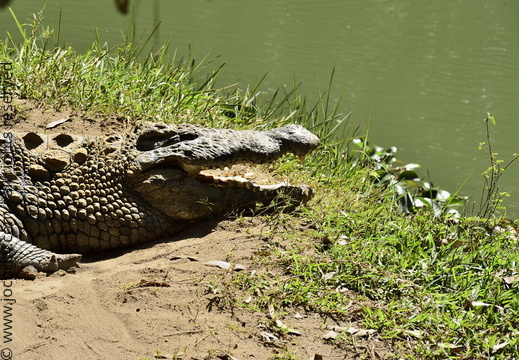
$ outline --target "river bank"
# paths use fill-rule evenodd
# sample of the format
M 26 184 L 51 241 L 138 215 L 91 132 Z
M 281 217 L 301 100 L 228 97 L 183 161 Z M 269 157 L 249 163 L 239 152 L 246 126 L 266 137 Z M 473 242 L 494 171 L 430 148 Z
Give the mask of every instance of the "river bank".
M 24 43 L 0 42 L 0 61 L 10 68 L 1 75 L 14 85 L 9 109 L 4 110 L 3 131 L 36 129 L 56 119 L 71 118 L 59 131 L 103 133 L 127 131 L 137 121 L 172 121 L 231 128 L 268 128 L 296 121 L 320 136 L 323 145 L 303 162 L 288 155 L 274 165 L 258 168 L 276 178 L 314 185 L 315 198 L 296 212 L 261 212 L 252 218 L 236 214 L 223 222 L 211 221 L 168 240 L 103 259 L 89 257 L 75 274 L 60 273 L 31 282 L 18 280 L 12 284 L 18 303 L 13 306 L 14 351 L 23 358 L 34 359 L 43 357 L 162 359 L 256 358 L 260 359 L 453 358 L 485 358 L 506 359 L 518 356 L 519 307 L 517 267 L 518 257 L 516 224 L 488 219 L 438 217 L 426 208 L 408 213 L 399 212 L 394 193 L 375 183 L 373 162 L 367 161 L 353 141 L 353 130 L 347 127 L 348 116 L 339 114 L 325 94 L 317 105 L 307 103 L 294 91 L 282 87 L 276 96 L 257 93 L 257 89 L 215 88 L 213 83 L 221 69 L 207 74 L 202 63 L 191 60 L 171 64 L 163 50 L 137 61 L 139 48 L 130 43 L 109 49 L 97 41 L 86 54 L 55 46 L 52 32 L 39 27 L 37 19 L 33 28 L 28 27 Z M 216 269 L 202 265 L 213 259 L 243 265 L 244 271 Z M 348 130 L 336 140 L 331 134 L 340 123 Z

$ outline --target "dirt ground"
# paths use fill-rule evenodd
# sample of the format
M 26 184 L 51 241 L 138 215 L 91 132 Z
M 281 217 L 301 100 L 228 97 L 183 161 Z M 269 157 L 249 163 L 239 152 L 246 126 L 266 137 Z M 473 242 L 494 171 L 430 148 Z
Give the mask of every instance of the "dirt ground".
M 217 260 L 243 265 L 243 271 L 260 273 L 266 271 L 254 258 L 257 251 L 266 245 L 261 233 L 266 225 L 253 218 L 237 220 L 209 221 L 192 226 L 176 236 L 132 249 L 85 256 L 80 267 L 73 273 L 60 272 L 47 276 L 42 275 L 35 280 L 13 280 L 11 299 L 17 300 L 12 306 L 12 342 L 8 343 L 13 359 L 272 359 L 325 359 L 384 358 L 388 356 L 387 346 L 370 331 L 359 337 L 349 336 L 347 341 L 325 340 L 324 336 L 332 325 L 362 327 L 354 322 L 331 320 L 300 309 L 288 309 L 278 319 L 291 328 L 297 330 L 298 334 L 281 334 L 272 327 L 273 320 L 267 312 L 253 311 L 237 305 L 230 306 L 218 288 L 218 279 L 232 278 L 234 272 L 205 264 Z M 20 122 L 4 124 L 2 131 L 43 131 L 45 126 L 55 120 L 71 118 L 52 131 L 79 134 L 91 133 L 96 134 L 127 130 L 131 127 L 126 121 L 115 119 L 87 119 L 71 112 L 42 111 L 30 108 L 28 103 L 27 110 Z

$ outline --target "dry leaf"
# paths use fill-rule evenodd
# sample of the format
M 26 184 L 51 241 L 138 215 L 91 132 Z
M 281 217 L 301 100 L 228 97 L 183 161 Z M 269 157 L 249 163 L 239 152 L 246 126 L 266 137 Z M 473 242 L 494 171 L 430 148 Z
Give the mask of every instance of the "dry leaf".
M 239 264 L 235 264 L 233 270 L 234 271 L 242 271 L 246 269 L 247 268 L 243 265 Z
M 343 246 L 347 245 L 349 241 L 349 237 L 343 235 L 339 237 L 338 242 L 339 245 Z
M 515 275 L 514 276 L 502 277 L 502 279 L 505 283 L 510 285 L 518 281 L 519 281 L 519 276 Z
M 477 308 L 475 307 L 486 307 L 493 306 L 493 304 L 491 304 L 479 301 L 472 301 L 468 299 L 465 300 L 464 308 L 465 310 Z
M 359 330 L 353 327 L 334 326 L 328 326 L 327 328 L 336 332 L 337 332 L 341 333 L 346 332 L 350 334 L 355 334 Z
M 368 336 L 373 334 L 376 333 L 376 330 L 372 329 L 359 329 L 354 335 L 354 336 L 359 337 Z
M 422 331 L 418 330 L 404 330 L 403 333 L 404 334 L 412 336 L 416 338 L 421 338 L 422 336 Z
M 273 334 L 269 332 L 264 331 L 260 333 L 261 338 L 262 336 L 263 341 L 270 342 L 277 340 L 279 340 L 280 339 Z
M 462 351 L 463 350 L 463 346 L 449 343 L 438 343 L 438 346 L 449 350 L 451 354 L 456 354 Z
M 56 120 L 51 122 L 46 125 L 46 129 L 51 129 L 57 127 L 57 126 L 62 124 L 67 121 L 72 120 L 71 118 L 61 118 L 63 119 Z
M 225 360 L 238 360 L 238 359 L 229 354 L 225 353 L 224 354 L 218 355 L 216 356 L 220 359 Z
M 488 303 L 477 301 L 472 301 L 472 306 L 475 307 L 479 307 L 484 306 L 486 307 L 491 306 L 493 305 Z
M 501 349 L 505 347 L 509 344 L 509 343 L 510 342 L 505 340 L 504 342 L 494 345 L 492 349 L 492 352 L 496 352 Z
M 235 264 L 233 268 L 231 263 L 223 261 L 214 260 L 212 261 L 206 262 L 205 265 L 219 267 L 223 269 L 230 269 L 232 266 L 232 270 L 237 271 L 245 270 L 245 266 L 239 264 Z
M 326 340 L 334 339 L 340 334 L 332 330 L 331 330 L 322 336 Z
M 271 303 L 269 303 L 268 307 L 269 315 L 272 319 L 273 318 L 275 314 L 275 310 L 273 304 Z
M 336 274 L 336 272 L 332 272 L 334 271 L 330 272 L 329 272 L 323 275 L 323 280 L 329 280 L 333 279 L 333 278 Z
M 281 320 L 277 319 L 275 322 L 278 327 L 282 330 L 288 332 L 289 334 L 296 335 L 301 335 L 301 333 L 294 329 L 290 328 L 281 322 Z
M 232 266 L 230 263 L 223 261 L 213 260 L 215 261 L 210 261 L 205 263 L 205 265 L 212 266 L 220 267 L 220 268 L 224 269 L 228 269 Z

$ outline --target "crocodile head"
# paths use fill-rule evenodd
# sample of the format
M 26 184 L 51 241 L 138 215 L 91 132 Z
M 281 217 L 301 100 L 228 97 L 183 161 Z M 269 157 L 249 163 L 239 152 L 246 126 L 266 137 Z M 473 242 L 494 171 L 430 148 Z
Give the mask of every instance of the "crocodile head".
M 252 209 L 259 203 L 267 204 L 277 198 L 288 206 L 292 207 L 305 202 L 312 197 L 312 189 L 307 185 L 293 186 L 287 183 L 269 184 L 257 184 L 231 171 L 217 174 L 207 170 L 218 168 L 222 170 L 236 164 L 258 164 L 271 162 L 290 152 L 302 158 L 318 146 L 319 139 L 303 127 L 296 125 L 289 125 L 276 129 L 264 131 L 235 130 L 206 128 L 190 125 L 145 124 L 136 128 L 136 138 L 134 163 L 129 176 L 132 190 L 152 206 L 172 219 L 190 220 L 229 212 L 238 209 Z

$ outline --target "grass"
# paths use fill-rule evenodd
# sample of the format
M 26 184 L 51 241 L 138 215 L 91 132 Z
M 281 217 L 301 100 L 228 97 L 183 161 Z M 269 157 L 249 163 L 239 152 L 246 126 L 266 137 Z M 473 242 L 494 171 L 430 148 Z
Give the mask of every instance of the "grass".
M 377 337 L 386 343 L 395 358 L 422 359 L 507 359 L 519 357 L 519 282 L 517 233 L 513 222 L 497 222 L 489 212 L 483 221 L 479 218 L 444 219 L 425 209 L 408 215 L 398 212 L 394 196 L 382 188 L 374 185 L 369 161 L 362 166 L 352 160 L 354 130 L 348 127 L 349 114 L 339 114 L 339 104 L 334 104 L 329 92 L 319 92 L 320 101 L 311 105 L 298 92 L 296 83 L 293 88 L 283 87 L 271 95 L 260 92 L 260 83 L 241 91 L 232 85 L 223 89 L 215 89 L 214 84 L 222 66 L 207 74 L 208 58 L 197 64 L 194 58 L 169 59 L 167 43 L 155 53 L 139 57 L 143 45 L 127 42 L 111 48 L 97 40 L 86 54 L 79 54 L 71 48 L 57 46 L 58 33 L 41 25 L 41 14 L 36 14 L 30 24 L 22 24 L 15 18 L 24 39 L 19 45 L 10 36 L 0 43 L 0 62 L 12 62 L 17 97 L 30 100 L 38 106 L 59 109 L 65 107 L 92 114 L 117 116 L 131 121 L 146 120 L 199 123 L 209 126 L 239 128 L 267 128 L 293 122 L 303 124 L 322 138 L 324 144 L 304 166 L 288 155 L 280 163 L 278 174 L 313 184 L 317 195 L 306 207 L 293 214 L 278 212 L 261 216 L 271 229 L 263 235 L 269 242 L 269 250 L 258 253 L 256 261 L 265 271 L 255 274 L 245 272 L 227 275 L 214 284 L 221 296 L 226 296 L 225 306 L 244 306 L 254 311 L 268 312 L 270 308 L 281 314 L 289 309 L 300 308 L 332 318 L 339 323 L 355 322 L 375 331 Z M 347 336 L 338 336 L 332 343 L 353 353 L 358 350 Z M 253 300 L 245 305 L 239 300 L 250 296 Z M 289 350 L 279 358 L 292 358 Z

